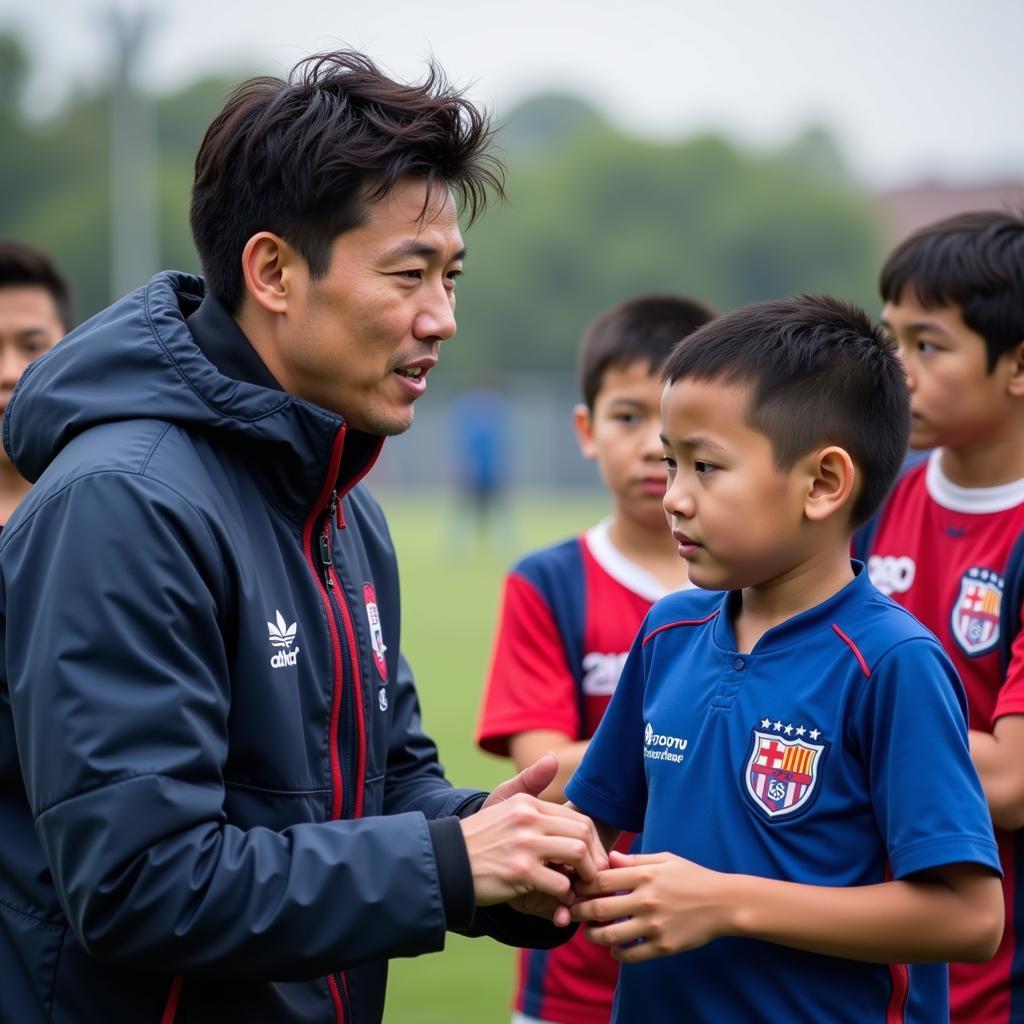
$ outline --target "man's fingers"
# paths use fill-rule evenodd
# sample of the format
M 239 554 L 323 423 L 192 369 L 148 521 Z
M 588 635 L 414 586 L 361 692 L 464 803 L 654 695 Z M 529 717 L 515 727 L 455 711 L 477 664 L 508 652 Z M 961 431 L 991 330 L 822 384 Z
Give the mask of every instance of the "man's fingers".
M 547 788 L 554 779 L 558 770 L 558 761 L 553 753 L 544 755 L 513 778 L 502 783 L 493 790 L 481 805 L 481 809 L 489 807 L 522 793 L 537 797 Z

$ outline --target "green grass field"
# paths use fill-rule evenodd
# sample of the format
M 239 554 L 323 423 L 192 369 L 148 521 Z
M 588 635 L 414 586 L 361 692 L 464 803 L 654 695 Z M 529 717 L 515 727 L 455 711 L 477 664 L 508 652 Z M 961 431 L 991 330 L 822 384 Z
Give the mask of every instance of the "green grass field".
M 403 646 L 415 669 L 426 729 L 436 739 L 449 777 L 455 784 L 488 788 L 508 777 L 511 763 L 480 753 L 473 744 L 474 728 L 490 652 L 503 574 L 518 554 L 578 532 L 604 515 L 606 500 L 601 495 L 519 498 L 511 515 L 515 538 L 494 540 L 485 546 L 467 543 L 460 550 L 451 532 L 451 499 L 380 494 L 394 537 L 402 576 Z M 488 939 L 468 940 L 450 935 L 444 953 L 392 962 L 385 1024 L 508 1024 L 514 952 Z

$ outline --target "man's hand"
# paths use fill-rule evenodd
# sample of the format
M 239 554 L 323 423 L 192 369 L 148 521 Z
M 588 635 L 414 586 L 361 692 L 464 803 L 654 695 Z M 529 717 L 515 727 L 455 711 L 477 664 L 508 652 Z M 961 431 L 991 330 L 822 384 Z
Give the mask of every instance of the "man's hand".
M 591 941 L 611 948 L 612 956 L 621 962 L 634 963 L 699 947 L 726 932 L 723 908 L 715 905 L 715 873 L 692 862 L 671 854 L 629 855 L 612 851 L 610 869 L 600 874 L 594 881 L 577 886 L 577 899 L 572 908 L 572 918 L 588 923 L 586 934 Z
M 567 807 L 539 800 L 539 795 L 552 781 L 558 769 L 557 758 L 548 754 L 510 780 L 497 787 L 482 804 L 480 810 L 461 821 L 474 882 L 477 904 L 483 906 L 510 901 L 519 909 L 554 917 L 555 924 L 569 924 L 569 913 L 562 908 L 572 902 L 572 881 L 564 868 L 568 868 L 583 882 L 593 881 L 609 862 L 591 820 Z

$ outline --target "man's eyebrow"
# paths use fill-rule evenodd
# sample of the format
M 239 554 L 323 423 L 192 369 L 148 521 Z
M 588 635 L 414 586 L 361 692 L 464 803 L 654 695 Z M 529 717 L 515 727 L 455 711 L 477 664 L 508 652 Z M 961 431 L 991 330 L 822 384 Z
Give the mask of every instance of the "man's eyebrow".
M 392 262 L 403 258 L 416 257 L 431 259 L 435 259 L 444 255 L 442 251 L 436 247 L 414 239 L 402 243 L 385 255 L 385 262 Z M 461 261 L 465 259 L 468 250 L 465 246 L 450 257 L 450 261 Z

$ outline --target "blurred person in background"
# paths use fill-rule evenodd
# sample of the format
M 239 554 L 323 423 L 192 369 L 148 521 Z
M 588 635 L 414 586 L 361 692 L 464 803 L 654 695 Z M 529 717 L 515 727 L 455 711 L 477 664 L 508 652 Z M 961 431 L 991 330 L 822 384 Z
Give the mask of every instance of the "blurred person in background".
M 513 526 L 507 494 L 509 469 L 511 412 L 507 398 L 493 382 L 481 380 L 455 397 L 449 408 L 450 442 L 454 458 L 456 498 L 452 522 L 454 531 L 453 548 L 460 550 L 498 541 L 505 550 L 514 546 Z
M 510 757 L 524 768 L 548 750 L 556 753 L 560 771 L 543 796 L 564 803 L 564 784 L 579 764 L 614 692 L 629 649 L 652 603 L 667 593 L 690 586 L 685 562 L 681 562 L 662 506 L 668 479 L 660 434 L 661 366 L 676 343 L 713 318 L 713 312 L 699 301 L 676 295 L 643 295 L 604 311 L 586 330 L 579 351 L 580 401 L 572 413 L 582 455 L 595 461 L 612 503 L 611 515 L 581 535 L 525 556 L 506 577 L 499 625 L 478 732 L 478 743 L 487 752 Z M 600 1024 L 609 1020 L 619 967 L 609 953 L 579 934 L 558 950 L 525 950 L 520 954 L 514 1024 Z M 628 851 L 634 836 L 625 836 L 617 848 Z
M 0 239 L 0 416 L 5 411 L 15 386 L 28 365 L 51 348 L 71 329 L 73 317 L 70 287 L 45 254 L 38 250 L 14 240 Z M 17 471 L 4 450 L 0 446 L 0 529 L 6 523 L 14 509 L 28 492 L 30 485 Z
M 198 152 L 190 220 L 205 279 L 168 271 L 95 317 L 24 375 L 8 404 L 4 440 L 18 470 L 35 484 L 0 537 L 0 607 L 3 636 L 0 694 L 0 1022 L 375 1022 L 383 1017 L 388 958 L 440 950 L 450 929 L 540 947 L 567 940 L 569 919 L 567 866 L 589 879 L 607 862 L 592 825 L 575 812 L 537 798 L 558 769 L 550 755 L 491 793 L 452 788 L 422 727 L 412 672 L 400 653 L 398 571 L 384 516 L 361 483 L 387 437 L 407 430 L 443 343 L 455 333 L 454 290 L 465 257 L 455 195 L 475 215 L 502 185 L 500 165 L 488 157 L 489 121 L 433 67 L 422 85 L 396 83 L 360 53 L 338 52 L 301 61 L 288 80 L 261 77 L 239 85 L 211 124 Z

